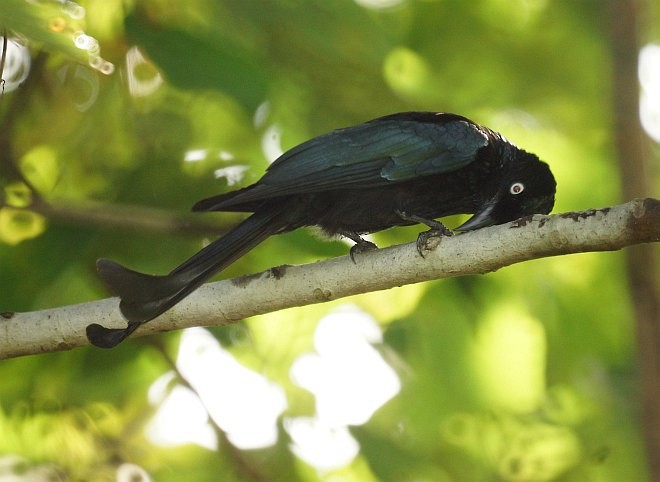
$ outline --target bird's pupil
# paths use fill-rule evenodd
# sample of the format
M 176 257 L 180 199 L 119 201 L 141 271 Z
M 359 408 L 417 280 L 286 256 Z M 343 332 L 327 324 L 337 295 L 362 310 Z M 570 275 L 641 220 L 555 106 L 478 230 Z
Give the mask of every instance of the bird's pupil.
M 510 188 L 510 193 L 514 195 L 520 194 L 524 189 L 524 185 L 522 183 L 518 182 L 513 184 L 512 184 Z

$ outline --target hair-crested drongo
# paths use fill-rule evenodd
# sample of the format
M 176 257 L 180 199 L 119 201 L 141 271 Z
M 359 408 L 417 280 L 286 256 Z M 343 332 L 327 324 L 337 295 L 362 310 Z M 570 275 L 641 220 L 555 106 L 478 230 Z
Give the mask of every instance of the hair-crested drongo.
M 246 212 L 253 213 L 227 234 L 211 243 L 166 275 L 154 276 L 135 272 L 107 259 L 97 260 L 98 274 L 113 293 L 121 297 L 120 310 L 129 323 L 125 329 L 109 329 L 93 323 L 87 327 L 87 336 L 94 345 L 107 348 L 117 345 L 139 326 L 165 312 L 215 274 L 228 266 L 270 236 L 306 226 L 318 226 L 329 235 L 342 235 L 356 242 L 350 254 L 375 246 L 361 238 L 362 234 L 379 231 L 390 227 L 423 223 L 436 232 L 448 232 L 435 218 L 458 214 L 474 214 L 471 218 L 455 230 L 466 231 L 511 221 L 526 215 L 550 212 L 554 204 L 556 182 L 548 166 L 534 155 L 516 147 L 501 135 L 462 116 L 447 113 L 407 112 L 381 117 L 359 125 L 336 130 L 303 143 L 286 152 L 273 162 L 259 181 L 247 187 L 199 201 L 192 210 Z

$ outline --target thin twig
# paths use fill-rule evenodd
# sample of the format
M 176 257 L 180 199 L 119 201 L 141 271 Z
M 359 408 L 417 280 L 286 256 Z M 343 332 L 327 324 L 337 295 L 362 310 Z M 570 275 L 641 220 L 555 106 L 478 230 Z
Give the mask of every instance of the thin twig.
M 115 231 L 163 233 L 187 236 L 217 236 L 227 231 L 227 226 L 233 224 L 227 219 L 240 219 L 239 216 L 228 215 L 214 216 L 205 216 L 198 213 L 178 212 L 144 206 L 115 204 L 91 201 L 78 201 L 74 203 L 67 201 L 57 201 L 49 202 L 38 199 L 28 208 L 15 208 L 34 212 L 42 215 L 55 224 L 93 228 Z

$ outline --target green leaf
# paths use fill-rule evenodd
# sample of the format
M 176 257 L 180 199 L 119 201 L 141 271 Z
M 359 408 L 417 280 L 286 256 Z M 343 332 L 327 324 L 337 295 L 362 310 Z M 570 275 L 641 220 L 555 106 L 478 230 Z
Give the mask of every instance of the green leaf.
M 157 63 L 171 83 L 182 89 L 215 89 L 223 91 L 235 98 L 247 108 L 252 111 L 265 100 L 268 86 L 266 72 L 252 53 L 245 51 L 228 40 L 221 37 L 213 37 L 199 32 L 193 33 L 175 28 L 164 29 L 134 16 L 128 16 L 125 21 L 126 32 L 130 39 L 146 50 L 152 60 Z

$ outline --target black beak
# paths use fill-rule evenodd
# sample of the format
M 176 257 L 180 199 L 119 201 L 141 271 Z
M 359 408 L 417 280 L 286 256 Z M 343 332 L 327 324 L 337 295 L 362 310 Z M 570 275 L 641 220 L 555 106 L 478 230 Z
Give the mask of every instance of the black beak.
M 488 202 L 467 221 L 453 230 L 457 231 L 469 231 L 493 225 L 497 221 L 492 216 L 497 200 L 494 199 Z

